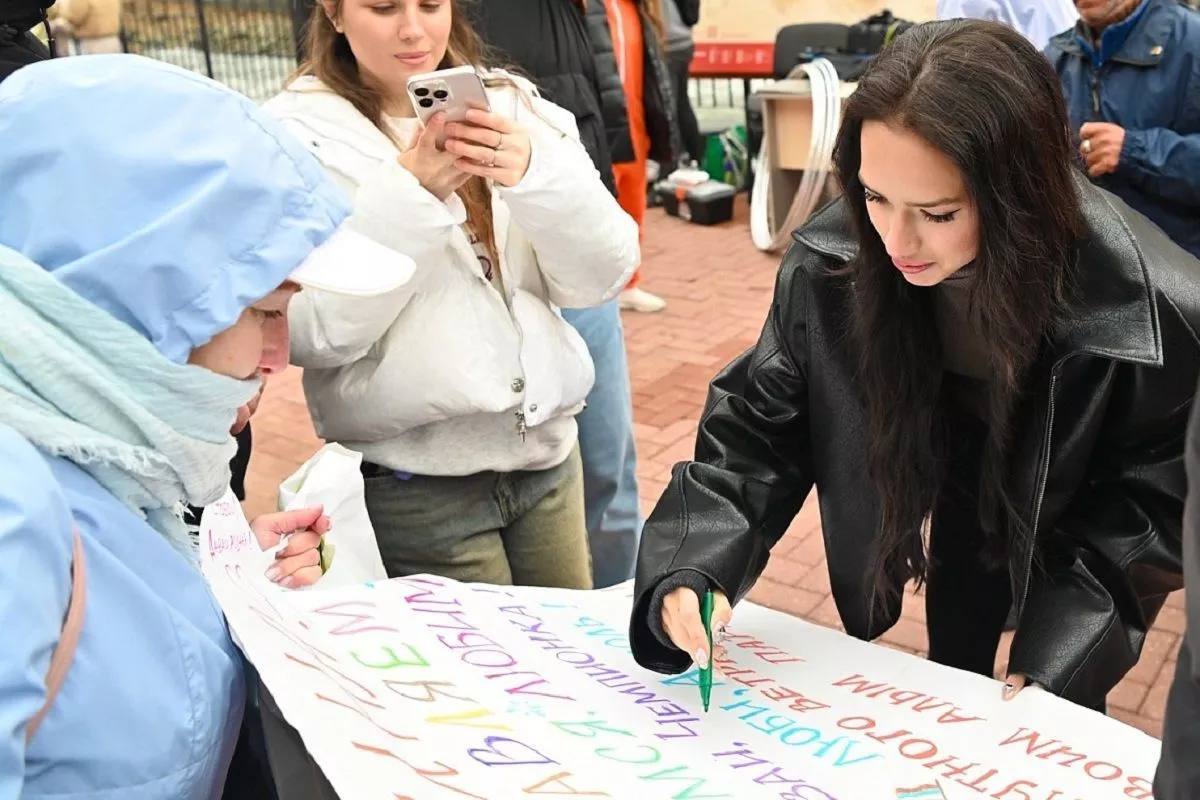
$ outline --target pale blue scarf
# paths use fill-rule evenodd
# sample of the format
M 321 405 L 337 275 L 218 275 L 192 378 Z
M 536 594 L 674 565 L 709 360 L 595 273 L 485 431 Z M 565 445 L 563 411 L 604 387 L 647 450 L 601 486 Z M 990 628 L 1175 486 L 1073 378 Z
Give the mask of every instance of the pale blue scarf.
M 184 502 L 202 506 L 218 499 L 229 483 L 229 460 L 237 446 L 228 432 L 238 408 L 258 391 L 258 380 L 242 381 L 218 375 L 201 367 L 171 362 L 131 328 L 61 284 L 51 274 L 14 251 L 0 247 L 0 381 L 0 419 L 48 455 L 65 457 L 87 472 L 120 501 L 143 517 L 186 555 L 192 551 L 181 517 Z

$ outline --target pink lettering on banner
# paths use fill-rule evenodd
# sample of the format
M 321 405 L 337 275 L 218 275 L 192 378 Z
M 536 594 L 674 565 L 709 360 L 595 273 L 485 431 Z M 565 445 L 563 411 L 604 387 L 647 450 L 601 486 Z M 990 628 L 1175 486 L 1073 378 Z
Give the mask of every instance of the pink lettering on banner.
M 1120 766 L 1091 756 L 1072 747 L 1057 739 L 1051 739 L 1031 729 L 1021 727 L 998 743 L 1000 747 L 1011 747 L 1023 749 L 1026 755 L 1083 773 L 1090 779 L 1099 782 L 1119 781 L 1127 784 L 1124 795 L 1135 798 L 1150 796 L 1141 793 L 1152 785 L 1147 778 L 1126 775 Z
M 367 632 L 398 632 L 397 628 L 376 623 L 373 613 L 376 607 L 373 603 L 366 601 L 347 601 L 313 609 L 317 615 L 346 619 L 347 621 L 330 629 L 331 635 L 354 635 Z
M 439 597 L 431 587 L 419 593 L 407 596 L 405 600 L 414 612 L 429 615 L 422 619 L 429 630 L 447 629 L 461 631 L 456 634 L 438 634 L 438 638 L 444 647 L 455 653 L 464 664 L 489 671 L 483 677 L 505 685 L 505 692 L 510 695 L 546 698 L 574 703 L 576 698 L 554 689 L 553 684 L 539 673 L 526 669 L 513 669 L 520 666 L 519 660 L 499 643 L 481 633 L 461 608 L 446 607 L 456 605 Z M 447 624 L 447 618 L 454 623 Z
M 767 663 L 775 664 L 794 663 L 803 663 L 806 659 L 787 652 L 746 634 L 731 633 L 727 631 L 725 638 L 725 646 L 748 650 L 759 659 Z
M 963 722 L 986 721 L 982 717 L 963 714 L 961 709 L 952 703 L 921 692 L 903 690 L 886 683 L 874 683 L 860 673 L 856 673 L 832 683 L 833 687 L 848 688 L 852 693 L 875 699 L 880 699 L 895 706 L 906 706 L 916 713 L 939 711 L 937 721 L 941 724 L 949 724 Z
M 214 558 L 222 554 L 250 549 L 252 544 L 256 545 L 253 534 L 238 503 L 231 493 L 206 507 L 201 522 L 206 536 L 209 556 Z

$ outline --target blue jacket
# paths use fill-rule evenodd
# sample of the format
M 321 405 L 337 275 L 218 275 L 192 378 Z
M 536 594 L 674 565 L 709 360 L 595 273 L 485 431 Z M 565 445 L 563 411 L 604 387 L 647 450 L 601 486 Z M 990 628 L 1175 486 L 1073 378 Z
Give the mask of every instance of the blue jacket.
M 1053 37 L 1045 51 L 1060 77 L 1076 142 L 1081 125 L 1090 121 L 1110 122 L 1124 127 L 1126 134 L 1117 172 L 1098 178 L 1097 183 L 1116 194 L 1161 227 L 1176 243 L 1200 257 L 1200 15 L 1171 0 L 1146 0 L 1129 19 L 1104 31 L 1098 53 L 1080 27 Z
M 349 202 L 304 147 L 247 99 L 194 74 L 139 57 L 119 55 L 49 61 L 24 68 L 0 85 L 0 271 L 19 258 L 31 260 L 154 344 L 164 359 L 177 361 L 233 323 L 245 308 L 277 287 L 349 215 Z M 0 426 L 0 762 L 0 800 L 202 800 L 219 796 L 240 723 L 244 697 L 243 663 L 203 577 L 165 539 L 75 464 L 40 452 L 11 429 Z M 78 650 L 60 692 L 32 742 L 26 746 L 26 725 L 46 699 L 45 675 L 69 605 L 72 527 L 81 533 L 88 575 L 86 607 Z
M 5 640 L 0 670 L 0 798 L 51 798 L 58 800 L 200 800 L 219 796 L 240 723 L 244 697 L 241 660 L 204 580 L 165 539 L 71 462 L 46 457 L 8 428 L 0 427 L 0 624 Z M 78 526 L 84 546 L 87 575 L 87 597 L 82 635 L 65 682 L 30 747 L 25 746 L 25 724 L 42 705 L 51 650 L 57 642 L 70 590 L 72 524 Z

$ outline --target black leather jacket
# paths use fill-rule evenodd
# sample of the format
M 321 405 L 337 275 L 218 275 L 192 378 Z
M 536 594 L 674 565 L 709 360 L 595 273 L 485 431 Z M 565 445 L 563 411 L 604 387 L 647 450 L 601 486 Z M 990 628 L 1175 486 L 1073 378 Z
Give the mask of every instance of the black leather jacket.
M 1097 706 L 1138 658 L 1142 643 L 1167 593 L 1181 586 L 1180 525 L 1186 486 L 1183 456 L 1186 424 L 1200 369 L 1200 263 L 1116 197 L 1079 180 L 1088 232 L 1078 245 L 1076 300 L 1062 313 L 1032 371 L 1015 422 L 1007 489 L 1034 533 L 1037 564 L 1028 550 L 1011 553 L 1011 572 L 1020 615 L 1009 668 L 1076 702 Z M 880 505 L 866 469 L 867 442 L 863 408 L 852 379 L 855 358 L 846 329 L 850 316 L 849 278 L 827 274 L 852 259 L 856 247 L 841 200 L 821 211 L 799 232 L 780 269 L 773 303 L 758 343 L 715 377 L 700 425 L 695 461 L 680 464 L 645 527 L 639 556 L 630 637 L 638 663 L 663 672 L 681 671 L 690 657 L 659 642 L 646 624 L 654 588 L 668 574 L 686 567 L 700 572 L 736 602 L 750 590 L 812 486 L 817 486 L 832 593 L 848 634 L 872 640 L 896 623 L 899 603 L 871 616 L 871 569 Z

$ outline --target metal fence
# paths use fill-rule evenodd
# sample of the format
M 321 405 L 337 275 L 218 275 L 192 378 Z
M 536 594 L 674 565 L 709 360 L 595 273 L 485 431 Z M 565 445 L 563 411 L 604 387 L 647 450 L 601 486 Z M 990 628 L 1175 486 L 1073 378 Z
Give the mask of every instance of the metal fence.
M 176 64 L 209 76 L 259 101 L 265 100 L 280 90 L 296 65 L 296 44 L 291 0 L 124 0 L 121 36 L 126 50 Z
M 300 9 L 307 8 L 307 0 L 123 0 L 122 36 L 126 50 L 176 64 L 209 76 L 260 102 L 278 92 L 295 68 Z M 688 93 L 697 109 L 740 111 L 744 107 L 746 94 L 758 82 L 739 79 L 693 78 Z

